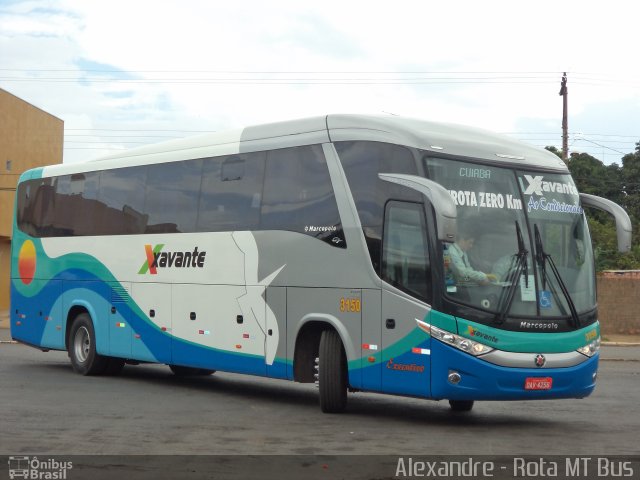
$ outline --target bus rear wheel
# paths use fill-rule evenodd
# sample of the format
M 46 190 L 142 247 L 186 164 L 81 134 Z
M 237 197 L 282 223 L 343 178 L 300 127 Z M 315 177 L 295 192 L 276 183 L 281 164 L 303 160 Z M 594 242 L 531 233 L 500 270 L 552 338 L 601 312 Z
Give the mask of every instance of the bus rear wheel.
M 68 344 L 68 352 L 73 369 L 78 373 L 85 375 L 99 375 L 103 373 L 107 367 L 109 359 L 97 353 L 95 332 L 91 318 L 88 313 L 80 313 L 74 320 L 70 332 Z
M 452 411 L 457 412 L 467 412 L 472 410 L 475 401 L 469 400 L 448 400 Z
M 322 332 L 320 341 L 318 362 L 317 362 L 320 404 L 321 410 L 325 413 L 340 413 L 346 408 L 347 400 L 347 396 L 348 378 L 346 356 L 339 334 L 334 330 L 326 330 Z

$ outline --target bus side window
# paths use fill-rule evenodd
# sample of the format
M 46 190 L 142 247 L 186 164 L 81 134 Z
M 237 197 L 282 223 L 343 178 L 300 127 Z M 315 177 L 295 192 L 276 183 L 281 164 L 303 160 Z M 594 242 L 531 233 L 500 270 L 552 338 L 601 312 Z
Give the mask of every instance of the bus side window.
M 86 173 L 73 175 L 71 179 L 72 183 L 71 190 L 77 200 L 77 210 L 75 215 L 74 230 L 74 234 L 82 236 L 91 235 L 95 235 L 96 230 L 97 214 L 101 207 L 97 199 L 101 172 L 88 172 Z
M 33 218 L 35 225 L 36 232 L 38 237 L 46 237 L 52 235 L 53 216 L 54 207 L 55 187 L 50 184 L 51 179 L 48 179 L 39 185 L 35 194 L 33 202 Z
M 146 188 L 144 213 L 148 215 L 148 223 L 145 229 L 145 233 L 181 233 L 194 232 L 196 228 L 196 222 L 203 164 L 202 160 L 190 160 L 186 161 L 172 162 L 155 165 L 148 170 Z
M 244 177 L 245 173 L 245 166 L 246 160 L 236 156 L 232 156 L 234 157 L 229 157 L 222 162 L 221 177 L 221 181 L 236 181 L 240 180 Z
M 325 157 L 320 146 L 315 145 L 268 151 L 264 184 L 264 195 L 261 212 L 261 230 L 287 230 L 306 234 L 323 239 L 341 234 L 341 222 Z
M 37 185 L 32 179 L 19 184 L 17 188 L 16 221 L 20 230 L 30 235 L 34 236 L 36 235 L 35 224 L 33 217 L 34 201 L 34 195 L 37 190 Z
M 213 232 L 230 231 L 255 230 L 259 227 L 260 209 L 264 171 L 264 162 L 265 154 L 261 152 L 252 153 L 204 159 L 201 184 L 196 230 Z
M 101 172 L 99 192 L 98 197 L 99 203 L 96 215 L 96 234 L 103 235 L 141 234 L 145 232 L 146 221 L 141 222 L 139 216 L 144 214 L 144 197 L 147 172 L 147 166 L 114 169 Z M 127 213 L 133 211 L 140 213 L 137 217 L 133 217 Z
M 424 210 L 422 204 L 409 203 L 392 201 L 387 204 L 385 216 L 381 276 L 383 280 L 400 289 L 431 304 L 431 270 Z

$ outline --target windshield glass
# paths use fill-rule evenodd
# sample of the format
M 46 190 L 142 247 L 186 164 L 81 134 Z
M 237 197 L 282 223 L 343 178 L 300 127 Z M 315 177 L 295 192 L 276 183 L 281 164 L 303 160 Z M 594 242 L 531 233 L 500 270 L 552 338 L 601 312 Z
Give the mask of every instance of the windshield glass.
M 536 250 L 542 248 L 544 252 L 536 251 L 536 266 L 539 283 L 539 303 L 541 316 L 569 315 L 569 306 L 561 290 L 562 286 L 553 272 L 553 266 L 549 264 L 549 260 L 555 264 L 560 277 L 571 297 L 578 313 L 595 308 L 595 279 L 591 243 L 585 217 L 579 201 L 579 195 L 574 183 L 569 175 L 549 174 L 533 174 L 525 172 L 517 172 L 518 180 L 523 191 L 525 207 L 531 228 L 535 230 L 536 226 L 540 233 L 540 242 L 536 242 Z M 548 261 L 540 257 L 543 252 L 548 256 Z
M 544 251 L 554 262 L 579 313 L 594 308 L 594 276 L 590 241 L 574 183 L 568 175 L 539 174 L 440 158 L 426 158 L 427 176 L 448 189 L 457 207 L 458 232 L 455 244 L 444 244 L 444 270 L 446 293 L 451 300 L 500 315 L 531 317 L 545 316 L 552 317 L 571 315 L 570 308 L 551 266 L 537 261 L 534 237 L 534 224 L 538 226 Z

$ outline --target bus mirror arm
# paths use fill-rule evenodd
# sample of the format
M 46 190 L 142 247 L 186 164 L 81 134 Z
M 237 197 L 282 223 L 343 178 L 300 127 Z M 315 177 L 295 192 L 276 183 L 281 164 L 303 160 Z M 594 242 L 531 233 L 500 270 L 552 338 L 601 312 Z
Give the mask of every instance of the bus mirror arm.
M 618 251 L 624 253 L 631 251 L 632 233 L 632 223 L 626 211 L 621 206 L 610 200 L 597 196 L 584 193 L 580 193 L 580 198 L 583 205 L 599 209 L 609 213 L 615 218 L 617 237 Z
M 380 173 L 379 177 L 381 180 L 401 185 L 419 192 L 425 196 L 433 206 L 435 212 L 435 216 L 438 239 L 444 242 L 452 243 L 456 240 L 457 222 L 457 213 L 455 204 L 449 192 L 441 185 L 431 180 L 421 177 L 413 175 L 384 173 Z

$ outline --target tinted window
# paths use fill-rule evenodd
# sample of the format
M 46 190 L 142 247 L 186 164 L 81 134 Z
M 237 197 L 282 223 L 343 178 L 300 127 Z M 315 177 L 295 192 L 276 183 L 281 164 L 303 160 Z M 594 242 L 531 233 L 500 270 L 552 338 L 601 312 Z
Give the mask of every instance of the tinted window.
M 190 232 L 195 231 L 202 169 L 202 160 L 187 161 L 167 163 L 156 165 L 148 169 L 146 191 L 145 212 L 149 217 L 145 233 L 167 233 Z
M 381 275 L 382 279 L 402 290 L 414 296 L 430 302 L 431 298 L 431 272 L 425 221 L 425 216 L 422 205 L 398 202 L 388 202 L 386 210 Z
M 100 178 L 100 172 L 88 172 L 86 173 L 71 175 L 71 193 L 76 192 L 79 199 L 77 211 L 75 213 L 75 218 L 74 227 L 75 235 L 95 235 L 98 227 L 98 217 L 97 213 L 100 211 L 101 205 L 98 201 Z
M 26 181 L 17 185 L 16 202 L 16 221 L 20 230 L 33 234 L 33 232 L 29 231 L 29 225 L 33 223 L 33 219 L 27 217 L 27 212 L 29 212 L 30 201 L 35 191 L 35 187 L 32 181 Z
M 107 235 L 130 234 L 139 234 L 144 233 L 148 222 L 148 216 L 144 211 L 144 203 L 146 176 L 147 167 L 134 167 L 102 171 L 98 198 L 101 205 L 97 213 L 99 220 L 97 224 L 97 234 Z
M 268 152 L 264 184 L 264 197 L 262 207 L 262 223 L 260 227 L 264 230 L 275 229 L 288 230 L 303 233 L 329 241 L 337 246 L 344 247 L 345 243 L 334 193 L 324 155 L 320 146 L 306 146 L 302 147 L 282 149 Z
M 18 188 L 18 223 L 22 230 L 34 236 L 119 235 L 128 234 L 255 230 L 287 230 L 308 234 L 342 248 L 346 246 L 327 165 L 320 145 L 219 157 L 92 172 L 24 182 Z
M 410 149 L 396 145 L 374 142 L 338 142 L 336 147 L 342 163 L 363 229 L 374 269 L 380 274 L 380 248 L 384 207 L 386 202 L 390 199 L 416 201 L 422 201 L 421 196 L 416 192 L 396 184 L 383 181 L 378 178 L 378 173 L 397 173 L 417 175 L 417 166 Z
M 26 233 L 37 237 L 45 235 L 50 232 L 53 219 L 53 200 L 55 192 L 51 178 L 46 178 L 27 181 L 22 183 L 18 186 L 17 209 L 17 222 L 20 229 Z
M 205 159 L 202 174 L 202 184 L 197 225 L 197 231 L 234 231 L 259 229 L 265 153 L 252 153 Z
M 54 236 L 73 236 L 75 231 L 75 214 L 81 200 L 81 196 L 76 193 L 71 194 L 71 176 L 68 175 L 55 178 L 55 192 L 53 200 L 53 215 L 51 227 Z

